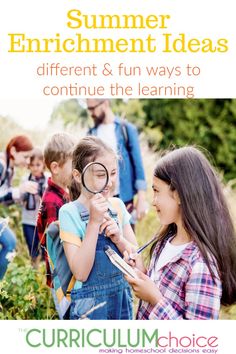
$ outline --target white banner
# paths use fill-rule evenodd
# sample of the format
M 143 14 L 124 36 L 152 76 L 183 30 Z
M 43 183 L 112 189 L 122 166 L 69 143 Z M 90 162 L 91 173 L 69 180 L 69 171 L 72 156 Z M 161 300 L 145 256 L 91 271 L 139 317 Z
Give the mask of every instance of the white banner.
M 0 97 L 4 99 L 9 97 L 14 98 L 89 97 L 166 98 L 232 98 L 236 97 L 235 81 L 236 77 L 235 59 L 236 55 L 234 7 L 234 0 L 197 1 L 179 0 L 122 0 L 118 1 L 98 0 L 43 0 L 39 2 L 10 0 L 0 5 L 1 32 L 0 37 L 0 55 L 1 59 L 0 72 Z
M 176 353 L 197 353 L 228 354 L 234 352 L 235 321 L 182 321 L 178 322 L 174 321 L 83 321 L 6 321 L 1 327 L 1 347 L 7 352 L 19 351 L 25 354 L 32 353 L 48 353 L 52 354 L 65 353 Z

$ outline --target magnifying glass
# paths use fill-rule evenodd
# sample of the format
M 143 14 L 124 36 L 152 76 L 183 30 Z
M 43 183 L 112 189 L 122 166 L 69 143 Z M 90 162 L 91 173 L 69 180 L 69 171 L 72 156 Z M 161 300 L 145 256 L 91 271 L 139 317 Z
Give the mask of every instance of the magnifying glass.
M 95 194 L 103 192 L 107 185 L 109 180 L 109 177 L 108 172 L 106 168 L 102 163 L 96 162 L 91 162 L 85 166 L 82 172 L 81 179 L 82 184 L 85 189 L 89 192 L 93 194 Z

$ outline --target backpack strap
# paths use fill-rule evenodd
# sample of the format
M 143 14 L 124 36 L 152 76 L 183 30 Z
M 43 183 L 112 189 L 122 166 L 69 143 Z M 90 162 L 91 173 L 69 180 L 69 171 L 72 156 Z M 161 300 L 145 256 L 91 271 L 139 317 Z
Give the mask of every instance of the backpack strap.
M 53 222 L 49 224 L 47 230 L 48 235 L 54 240 L 58 237 L 59 237 L 59 223 L 57 222 Z
M 127 128 L 127 120 L 123 117 L 120 118 L 120 123 L 122 133 L 125 143 L 126 149 L 129 153 L 130 151 L 129 142 L 129 138 Z
M 84 221 L 86 224 L 88 222 L 89 218 L 89 212 L 87 211 L 81 211 L 80 214 L 80 216 L 83 222 Z
M 115 219 L 118 219 L 120 225 L 122 225 L 123 216 L 121 206 L 120 207 L 120 202 L 118 198 L 109 198 L 109 203 L 111 204 L 111 208 L 109 208 L 109 212 L 111 217 Z M 89 213 L 87 209 L 80 203 L 77 203 L 81 219 L 82 219 L 83 222 L 85 222 L 87 226 L 87 224 L 89 220 Z
M 134 171 L 135 171 L 135 165 L 131 149 L 129 137 L 128 120 L 123 117 L 121 117 L 120 120 L 120 125 L 123 138 L 125 143 L 125 147 L 127 151 L 129 156 L 130 162 Z
M 77 204 L 80 216 L 83 222 L 87 223 L 86 224 L 86 226 L 89 220 L 89 214 L 88 210 L 84 207 L 84 205 L 79 202 L 77 202 Z

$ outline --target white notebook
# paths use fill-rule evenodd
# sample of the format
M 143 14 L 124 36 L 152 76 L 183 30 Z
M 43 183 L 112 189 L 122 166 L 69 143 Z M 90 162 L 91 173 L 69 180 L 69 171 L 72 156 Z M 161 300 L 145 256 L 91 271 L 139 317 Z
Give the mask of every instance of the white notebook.
M 109 258 L 110 260 L 120 271 L 129 276 L 137 279 L 138 277 L 136 273 L 133 268 L 122 259 L 111 247 L 107 246 L 104 250 L 106 254 Z

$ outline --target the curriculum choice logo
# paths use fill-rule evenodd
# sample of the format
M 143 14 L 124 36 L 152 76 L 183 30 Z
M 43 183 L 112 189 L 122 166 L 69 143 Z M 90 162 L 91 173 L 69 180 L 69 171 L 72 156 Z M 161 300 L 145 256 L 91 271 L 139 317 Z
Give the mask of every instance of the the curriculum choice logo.
M 71 328 L 67 329 L 57 328 L 32 328 L 24 331 L 25 339 L 27 346 L 34 348 L 97 348 L 98 353 L 218 353 L 219 341 L 217 336 L 213 335 L 209 336 L 193 333 L 186 335 L 185 334 L 180 336 L 171 331 L 164 332 L 158 329 L 145 329 L 97 328 L 83 329 Z

